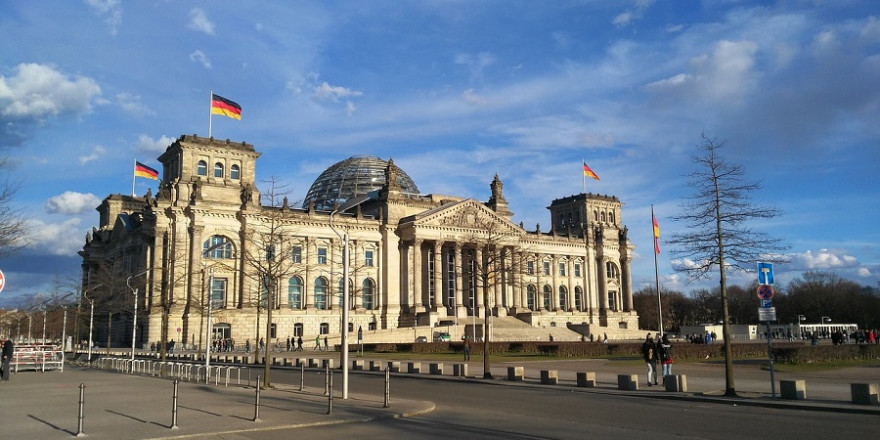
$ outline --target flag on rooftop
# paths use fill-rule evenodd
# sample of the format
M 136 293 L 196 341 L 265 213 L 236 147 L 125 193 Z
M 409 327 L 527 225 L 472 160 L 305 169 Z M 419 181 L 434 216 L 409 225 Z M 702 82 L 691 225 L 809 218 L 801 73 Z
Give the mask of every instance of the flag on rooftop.
M 134 170 L 134 175 L 137 177 L 142 177 L 151 179 L 158 180 L 158 172 L 157 170 L 137 161 L 136 160 Z
M 583 175 L 587 177 L 590 177 L 598 181 L 600 179 L 596 173 L 592 171 L 588 165 L 587 165 L 585 161 L 583 161 Z
M 232 101 L 212 93 L 211 114 L 216 114 L 226 116 L 237 120 L 241 120 L 241 106 L 238 104 Z

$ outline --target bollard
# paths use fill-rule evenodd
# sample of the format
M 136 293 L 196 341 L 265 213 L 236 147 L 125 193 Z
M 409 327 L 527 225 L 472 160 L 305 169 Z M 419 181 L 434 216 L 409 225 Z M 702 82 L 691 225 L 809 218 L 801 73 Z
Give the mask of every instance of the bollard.
M 178 394 L 179 380 L 175 379 L 173 382 L 172 411 L 172 420 L 171 424 L 170 429 L 174 430 L 178 429 L 177 421 L 178 409 Z
M 328 375 L 328 406 L 327 413 L 328 415 L 332 414 L 333 393 L 332 390 L 333 385 L 332 376 L 332 371 L 327 370 Z
M 83 424 L 84 414 L 83 410 L 84 406 L 84 392 L 85 386 L 82 382 L 79 387 L 80 390 L 79 395 L 78 423 L 78 425 L 76 436 L 79 437 L 84 437 L 85 433 L 83 431 Z
M 255 413 L 253 421 L 256 422 L 260 422 L 259 414 L 260 400 L 260 375 L 257 375 L 256 385 L 255 390 Z
M 385 370 L 385 382 L 384 403 L 383 408 L 389 408 L 390 398 L 390 371 L 387 367 Z
M 328 394 L 329 390 L 329 366 L 325 364 L 325 386 L 324 395 Z
M 304 387 L 304 363 L 300 363 L 300 372 L 301 374 L 299 387 L 299 391 L 303 391 Z

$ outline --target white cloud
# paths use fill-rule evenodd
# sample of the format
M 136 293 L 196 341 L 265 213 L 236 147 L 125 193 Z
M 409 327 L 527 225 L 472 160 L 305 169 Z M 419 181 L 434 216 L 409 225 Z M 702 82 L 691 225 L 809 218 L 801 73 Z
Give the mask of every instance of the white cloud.
M 656 0 L 636 0 L 632 9 L 628 9 L 614 17 L 612 24 L 622 27 L 630 24 L 633 20 L 642 18 L 645 12 Z
M 350 101 L 346 101 L 346 112 L 348 116 L 351 116 L 356 111 L 356 107 L 354 103 Z
M 791 255 L 793 265 L 797 268 L 805 270 L 822 270 L 859 267 L 857 258 L 847 254 L 843 251 L 830 249 L 821 249 L 815 253 L 810 250 L 800 253 Z
M 863 267 L 857 269 L 857 274 L 862 277 L 871 277 L 872 275 L 871 271 L 867 268 Z
M 84 213 L 94 209 L 102 202 L 97 196 L 90 193 L 82 193 L 67 191 L 63 193 L 49 198 L 45 204 L 46 211 L 51 214 L 70 214 L 74 215 Z
M 122 11 L 121 0 L 86 0 L 86 3 L 93 9 L 94 9 L 97 15 L 105 17 L 105 23 L 107 23 L 110 28 L 110 33 L 115 36 L 122 23 Z
M 468 66 L 472 82 L 473 81 L 481 81 L 483 78 L 483 74 L 484 70 L 495 62 L 495 57 L 489 53 L 484 52 L 475 55 L 471 54 L 460 54 L 456 56 L 455 63 L 458 64 Z
M 74 255 L 77 251 L 81 250 L 84 240 L 84 235 L 75 234 L 70 232 L 79 230 L 81 220 L 78 218 L 72 218 L 60 223 L 47 223 L 41 220 L 31 220 L 29 227 L 30 234 L 25 239 L 28 248 L 37 252 L 41 252 L 52 255 L 58 255 L 65 256 Z
M 89 155 L 81 156 L 79 158 L 80 165 L 84 165 L 88 163 L 96 160 L 100 158 L 106 151 L 104 147 L 100 145 L 96 145 L 92 151 Z
M 327 82 L 323 82 L 314 86 L 314 91 L 313 98 L 320 101 L 325 101 L 340 102 L 340 98 L 353 97 L 357 97 L 362 95 L 362 92 L 352 90 L 348 88 L 340 86 L 330 86 Z
M 189 13 L 190 21 L 187 26 L 190 29 L 210 35 L 215 35 L 214 29 L 214 25 L 207 17 L 204 11 L 199 8 L 195 8 Z
M 68 78 L 62 73 L 49 66 L 32 63 L 25 63 L 17 65 L 15 75 L 10 77 L 0 76 L 0 117 L 40 119 L 49 115 L 70 114 L 83 114 L 91 111 L 91 99 L 101 94 L 100 87 L 90 78 L 84 77 Z
M 211 69 L 212 65 L 210 60 L 201 50 L 197 50 L 189 55 L 190 60 L 197 63 L 201 64 L 205 69 Z
M 140 152 L 149 153 L 158 155 L 164 152 L 168 146 L 172 144 L 176 139 L 164 135 L 155 140 L 148 136 L 143 134 L 138 137 L 136 148 Z
M 141 103 L 141 96 L 128 93 L 118 93 L 116 97 L 118 105 L 124 110 L 129 113 L 138 116 L 148 116 L 155 115 L 155 111 L 154 111 L 145 105 Z

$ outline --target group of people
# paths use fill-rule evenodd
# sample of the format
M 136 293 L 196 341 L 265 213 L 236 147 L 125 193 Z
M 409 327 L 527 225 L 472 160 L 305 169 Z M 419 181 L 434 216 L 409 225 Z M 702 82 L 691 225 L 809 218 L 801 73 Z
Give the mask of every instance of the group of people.
M 648 386 L 658 385 L 662 382 L 665 385 L 666 378 L 672 375 L 672 368 L 673 360 L 672 345 L 668 338 L 668 335 L 658 333 L 656 342 L 649 332 L 641 348 L 647 369 L 647 380 Z M 663 379 L 658 379 L 658 374 L 657 367 L 659 361 L 662 370 L 660 373 Z

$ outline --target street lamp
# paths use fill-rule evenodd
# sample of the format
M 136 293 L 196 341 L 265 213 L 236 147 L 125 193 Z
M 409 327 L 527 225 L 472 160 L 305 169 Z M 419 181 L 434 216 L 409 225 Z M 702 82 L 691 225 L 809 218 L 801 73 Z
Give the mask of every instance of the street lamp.
M 69 293 L 60 299 L 59 302 L 63 310 L 63 315 L 62 342 L 62 353 L 66 353 L 66 334 L 67 312 L 67 305 L 62 302 L 74 294 L 75 293 Z M 63 354 L 62 356 L 62 363 L 63 361 Z
M 341 234 L 334 228 L 333 221 L 334 215 L 355 207 L 367 201 L 377 199 L 379 191 L 372 191 L 367 194 L 350 199 L 340 207 L 331 212 L 329 220 L 331 229 L 343 242 L 343 288 L 342 311 L 341 334 L 341 351 L 342 377 L 342 399 L 348 399 L 348 375 L 349 371 L 348 360 L 348 335 L 349 313 L 349 272 L 350 268 L 349 253 L 349 236 L 347 231 Z
M 88 343 L 88 356 L 89 364 L 91 364 L 92 354 L 93 323 L 94 313 L 94 299 L 87 296 L 88 292 L 96 288 L 104 286 L 100 282 L 99 284 L 92 286 L 88 288 L 83 291 L 83 297 L 90 302 L 90 316 L 89 335 L 87 345 Z
M 131 279 L 145 274 L 150 270 L 146 269 L 136 274 L 129 276 L 126 282 L 126 284 L 132 291 L 134 298 L 134 307 L 132 336 L 131 359 L 132 363 L 131 366 L 131 370 L 133 373 L 134 366 L 136 341 L 137 323 L 138 294 L 138 288 L 132 288 L 130 284 Z

